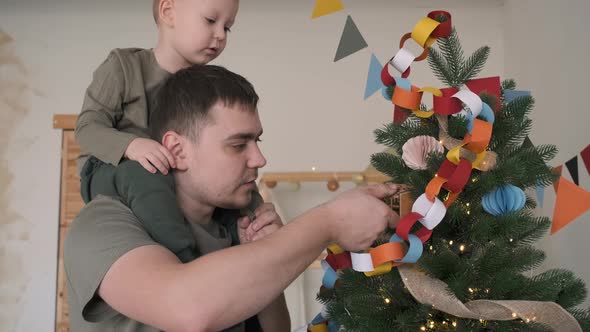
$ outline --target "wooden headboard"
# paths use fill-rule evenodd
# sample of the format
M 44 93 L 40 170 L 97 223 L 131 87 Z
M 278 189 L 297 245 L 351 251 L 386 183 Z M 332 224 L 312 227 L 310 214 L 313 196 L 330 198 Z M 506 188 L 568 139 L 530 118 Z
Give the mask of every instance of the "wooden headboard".
M 63 241 L 69 226 L 85 204 L 80 195 L 80 179 L 77 171 L 76 160 L 81 150 L 75 140 L 74 131 L 77 115 L 54 115 L 53 128 L 62 130 L 61 175 L 60 190 L 58 266 L 56 313 L 56 332 L 70 332 L 70 324 L 63 261 Z M 314 173 L 305 172 L 285 173 L 268 173 L 261 176 L 260 182 L 264 183 L 291 182 L 309 182 L 337 180 L 342 181 L 354 181 L 355 177 L 362 176 L 369 182 L 382 182 L 389 179 L 384 174 L 372 172 L 336 172 Z M 412 201 L 407 195 L 403 194 L 396 200 L 396 204 L 392 207 L 402 215 L 406 213 L 411 209 Z M 311 267 L 319 267 L 323 254 L 313 263 Z

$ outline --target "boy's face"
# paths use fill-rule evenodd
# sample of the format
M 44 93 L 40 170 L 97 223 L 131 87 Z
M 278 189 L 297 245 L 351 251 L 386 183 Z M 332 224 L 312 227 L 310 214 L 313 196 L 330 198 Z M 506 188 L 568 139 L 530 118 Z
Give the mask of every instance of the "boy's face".
M 187 166 L 186 177 L 182 183 L 177 182 L 178 189 L 182 190 L 194 199 L 209 205 L 226 208 L 243 208 L 251 201 L 251 191 L 255 189 L 258 169 L 265 165 L 266 161 L 258 146 L 259 137 L 262 133 L 262 127 L 257 111 L 252 111 L 239 104 L 227 106 L 222 102 L 217 102 L 209 112 L 207 124 L 200 129 L 196 142 L 188 142 L 188 147 L 185 151 L 187 159 Z
M 205 64 L 216 58 L 225 48 L 227 41 L 227 35 L 231 27 L 234 23 L 238 10 L 239 4 L 239 0 L 176 0 L 173 7 L 174 15 L 174 24 L 170 31 L 172 45 L 177 53 L 189 64 Z

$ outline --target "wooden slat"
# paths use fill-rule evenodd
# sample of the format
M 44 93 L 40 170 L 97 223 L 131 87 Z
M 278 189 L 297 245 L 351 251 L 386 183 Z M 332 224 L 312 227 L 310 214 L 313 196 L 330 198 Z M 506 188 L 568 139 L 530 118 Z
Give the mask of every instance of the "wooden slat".
M 76 122 L 77 118 L 77 114 L 55 114 L 54 116 L 53 123 L 53 127 L 56 129 L 73 130 L 75 127 Z
M 70 332 L 69 308 L 67 298 L 67 288 L 65 284 L 65 273 L 63 263 L 63 243 L 68 227 L 81 208 L 80 204 L 81 200 L 79 193 L 79 178 L 77 174 L 75 159 L 79 153 L 79 148 L 75 141 L 73 130 L 64 130 L 62 138 L 61 182 L 60 193 L 60 209 L 58 257 L 58 264 L 56 314 L 56 319 L 55 332 Z M 54 116 L 54 128 L 74 127 L 75 119 L 68 116 Z M 70 120 L 69 124 L 65 123 Z
M 374 183 L 383 182 L 390 180 L 389 177 L 382 173 L 374 171 L 368 171 L 366 172 L 271 172 L 263 174 L 260 181 L 263 183 L 292 182 L 327 182 L 331 180 L 346 182 L 359 181 L 361 176 L 364 182 Z

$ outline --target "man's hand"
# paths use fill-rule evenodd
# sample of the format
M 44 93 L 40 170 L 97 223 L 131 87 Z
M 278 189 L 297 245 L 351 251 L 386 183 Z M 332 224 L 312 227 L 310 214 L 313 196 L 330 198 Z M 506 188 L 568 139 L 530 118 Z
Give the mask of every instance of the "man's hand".
M 274 232 L 283 226 L 283 223 L 280 217 L 277 213 L 273 204 L 271 203 L 264 203 L 257 208 L 254 212 L 256 218 L 254 221 L 248 216 L 243 217 L 238 220 L 238 232 L 241 244 L 256 241 Z
M 162 174 L 166 175 L 170 168 L 176 168 L 175 160 L 172 154 L 163 146 L 155 140 L 144 138 L 134 138 L 128 146 L 125 152 L 125 157 L 131 160 L 134 160 L 140 163 L 145 169 L 151 173 L 156 173 L 158 169 Z
M 330 216 L 329 232 L 331 230 L 333 240 L 346 250 L 351 251 L 356 251 L 363 250 L 371 246 L 380 234 L 384 231 L 387 226 L 394 227 L 399 219 L 399 217 L 391 208 L 381 201 L 383 198 L 391 196 L 399 191 L 399 186 L 391 184 L 379 184 L 351 189 L 341 194 L 331 201 L 319 207 L 326 209 Z

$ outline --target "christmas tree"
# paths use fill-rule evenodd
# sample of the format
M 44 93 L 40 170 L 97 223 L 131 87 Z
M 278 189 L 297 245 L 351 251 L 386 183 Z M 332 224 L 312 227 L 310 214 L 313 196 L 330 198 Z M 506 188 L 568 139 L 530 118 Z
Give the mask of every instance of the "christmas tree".
M 464 304 L 480 300 L 540 301 L 557 304 L 571 314 L 584 331 L 590 331 L 590 313 L 577 308 L 586 298 L 585 284 L 569 270 L 553 269 L 537 274 L 534 270 L 545 260 L 545 254 L 533 245 L 550 229 L 551 219 L 534 215 L 535 201 L 524 194 L 524 190 L 552 184 L 558 177 L 547 164 L 557 153 L 554 145 L 533 145 L 527 138 L 533 122 L 528 117 L 535 100 L 529 95 L 517 91 L 513 80 L 498 81 L 498 92 L 488 88 L 477 93 L 484 105 L 484 110 L 478 115 L 469 109 L 470 102 L 458 102 L 463 111 L 451 115 L 439 114 L 428 110 L 423 103 L 416 112 L 396 104 L 394 94 L 403 80 L 392 79 L 386 82 L 388 93 L 403 116 L 375 131 L 376 140 L 396 153 L 378 153 L 372 156 L 372 166 L 393 178 L 392 182 L 405 185 L 414 199 L 432 195 L 433 182 L 443 174 L 449 179 L 449 171 L 443 169 L 455 158 L 453 170 L 460 169 L 462 161 L 469 160 L 469 171 L 462 184 L 451 186 L 439 185 L 435 195 L 439 202 L 445 202 L 446 212 L 438 225 L 430 225 L 432 232 L 417 223 L 407 230 L 421 238 L 419 259 L 413 264 L 403 264 L 372 276 L 356 271 L 345 263 L 333 269 L 339 271 L 334 287 L 323 287 L 317 297 L 325 306 L 325 311 L 312 325 L 323 321 L 330 330 L 340 328 L 347 331 L 550 331 L 539 315 L 551 316 L 555 312 L 532 309 L 526 316 L 516 311 L 506 320 L 465 318 L 446 313 L 435 305 L 418 301 L 400 269 L 415 266 L 430 278 L 446 283 L 446 292 Z M 430 92 L 439 96 L 469 87 L 473 92 L 482 81 L 475 78 L 484 66 L 490 51 L 489 47 L 482 47 L 466 58 L 455 28 L 444 37 L 439 37 L 429 50 L 427 60 L 434 74 L 448 89 L 424 89 L 419 92 Z M 485 136 L 486 121 L 492 134 L 482 148 L 473 142 Z M 442 23 L 450 19 L 450 15 L 432 12 L 431 18 Z M 392 230 L 373 247 L 388 243 L 389 236 L 400 230 Z M 330 251 L 334 268 L 336 251 Z M 430 294 L 435 297 L 447 294 Z

